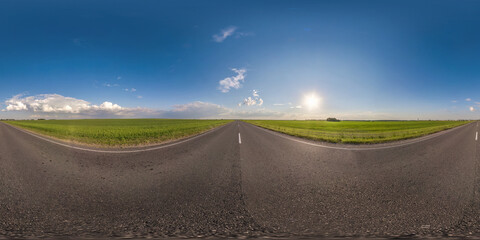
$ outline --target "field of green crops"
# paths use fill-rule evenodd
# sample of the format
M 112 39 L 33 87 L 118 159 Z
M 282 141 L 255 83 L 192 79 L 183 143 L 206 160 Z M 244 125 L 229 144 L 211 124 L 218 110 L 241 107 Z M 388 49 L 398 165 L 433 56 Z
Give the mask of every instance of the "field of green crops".
M 153 144 L 181 138 L 197 134 L 229 122 L 228 120 L 189 120 L 167 119 L 93 119 L 89 120 L 36 120 L 14 121 L 6 121 L 6 123 L 52 137 L 64 140 L 91 145 L 116 147 L 125 146 L 133 146 Z
M 265 128 L 295 136 L 316 140 L 338 143 L 352 143 L 356 144 L 367 143 L 380 143 L 413 138 L 441 131 L 468 123 L 470 121 L 342 121 L 338 122 L 318 121 L 285 120 L 250 120 L 246 122 Z

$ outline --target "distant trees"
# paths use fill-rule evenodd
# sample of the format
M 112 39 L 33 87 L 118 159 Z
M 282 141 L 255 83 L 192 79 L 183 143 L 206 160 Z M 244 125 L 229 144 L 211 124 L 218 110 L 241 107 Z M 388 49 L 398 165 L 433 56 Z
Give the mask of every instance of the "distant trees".
M 326 119 L 326 121 L 339 122 L 340 120 L 336 118 L 330 117 Z

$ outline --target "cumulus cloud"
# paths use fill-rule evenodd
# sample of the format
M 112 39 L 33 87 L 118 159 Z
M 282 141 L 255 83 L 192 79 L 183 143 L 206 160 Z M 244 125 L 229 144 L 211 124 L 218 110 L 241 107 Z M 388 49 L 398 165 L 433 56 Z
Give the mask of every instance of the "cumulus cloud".
M 472 106 L 470 106 L 469 109 L 472 113 L 473 112 L 475 111 L 475 108 Z
M 212 36 L 213 40 L 216 42 L 220 43 L 224 41 L 228 37 L 233 35 L 237 28 L 238 27 L 232 26 L 226 28 L 221 30 L 221 32 Z
M 243 104 L 248 106 L 252 106 L 257 104 L 257 101 L 256 100 L 251 98 L 252 97 L 247 97 L 249 98 L 245 98 L 243 102 Z
M 244 82 L 246 70 L 244 69 L 240 69 L 232 68 L 231 70 L 235 72 L 237 74 L 236 76 L 228 77 L 224 79 L 219 81 L 219 85 L 221 85 L 217 88 L 222 92 L 225 93 L 229 92 L 231 88 L 238 89 L 242 86 L 240 82 Z
M 17 95 L 9 99 L 5 103 L 7 111 L 23 111 L 44 112 L 48 113 L 53 112 L 76 113 L 90 108 L 91 104 L 83 100 L 67 97 L 62 96 L 57 94 L 40 94 L 42 95 L 30 96 L 26 97 L 22 95 Z
M 21 111 L 39 114 L 43 114 L 55 116 L 62 116 L 71 115 L 80 117 L 85 116 L 99 117 L 106 116 L 131 117 L 139 115 L 146 115 L 155 114 L 155 111 L 143 108 L 126 108 L 108 101 L 106 101 L 99 105 L 92 104 L 84 100 L 70 97 L 66 97 L 58 94 L 39 94 L 41 95 L 29 96 L 17 95 L 5 101 L 6 108 L 2 111 Z
M 254 97 L 248 97 L 243 100 L 243 102 L 239 103 L 238 106 L 243 106 L 241 105 L 250 106 L 262 106 L 263 104 L 263 100 L 264 99 L 260 98 L 259 93 L 257 90 L 253 90 L 252 92 L 252 96 Z

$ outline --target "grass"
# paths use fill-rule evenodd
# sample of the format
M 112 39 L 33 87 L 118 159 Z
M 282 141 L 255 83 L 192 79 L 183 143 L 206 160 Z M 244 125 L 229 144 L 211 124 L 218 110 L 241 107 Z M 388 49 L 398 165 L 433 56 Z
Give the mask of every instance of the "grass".
M 41 134 L 63 140 L 72 141 L 78 143 L 92 145 L 110 147 L 121 147 L 145 145 L 154 144 L 177 139 L 197 134 L 224 124 L 231 122 L 228 120 L 189 120 L 167 119 L 91 119 L 87 120 L 35 120 L 13 121 L 5 121 L 6 123 L 32 131 Z
M 365 144 L 381 143 L 406 139 L 418 137 L 448 129 L 462 125 L 471 121 L 343 121 L 337 122 L 319 121 L 283 120 L 248 120 L 247 122 L 261 127 L 299 137 L 335 143 L 342 143 Z

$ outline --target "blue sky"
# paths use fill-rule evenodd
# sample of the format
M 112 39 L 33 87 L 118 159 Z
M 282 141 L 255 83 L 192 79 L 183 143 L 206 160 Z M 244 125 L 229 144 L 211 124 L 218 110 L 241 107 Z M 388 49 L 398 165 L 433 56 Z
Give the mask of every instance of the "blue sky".
M 36 118 L 157 117 L 190 118 L 251 118 L 296 119 L 336 117 L 346 119 L 444 119 L 479 118 L 480 101 L 480 1 L 207 1 L 122 1 L 39 1 L 0 1 L 0 118 Z M 319 102 L 318 107 L 309 107 L 304 98 L 313 94 Z

